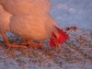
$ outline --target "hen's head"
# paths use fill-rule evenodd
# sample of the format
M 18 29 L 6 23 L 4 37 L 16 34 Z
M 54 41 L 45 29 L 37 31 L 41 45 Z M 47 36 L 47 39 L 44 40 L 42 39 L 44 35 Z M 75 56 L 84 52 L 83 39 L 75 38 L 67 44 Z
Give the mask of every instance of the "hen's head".
M 53 47 L 55 46 L 59 48 L 60 46 L 60 44 L 64 43 L 69 37 L 67 33 L 66 35 L 66 31 L 65 33 L 62 29 L 57 28 L 59 27 L 54 27 L 56 28 L 58 32 L 56 33 L 54 33 L 52 32 L 50 40 L 50 46 Z

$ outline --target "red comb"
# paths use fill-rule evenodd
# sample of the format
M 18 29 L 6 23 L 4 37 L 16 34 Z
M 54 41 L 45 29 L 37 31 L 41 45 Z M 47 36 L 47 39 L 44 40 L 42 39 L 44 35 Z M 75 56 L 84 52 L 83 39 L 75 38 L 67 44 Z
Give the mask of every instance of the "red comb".
M 58 28 L 58 27 L 54 27 L 58 30 L 59 35 L 58 39 L 57 36 L 56 39 L 52 38 L 50 40 L 50 46 L 53 47 L 56 45 L 55 42 L 58 43 L 57 42 L 60 44 L 64 43 L 69 37 L 68 34 L 61 29 Z M 55 36 L 55 35 L 56 34 L 52 33 L 53 36 Z M 56 40 L 57 41 L 55 41 L 55 40 Z
M 62 44 L 63 43 L 69 38 L 68 34 L 61 29 L 59 29 L 59 28 L 55 26 L 55 27 L 58 31 L 59 34 L 58 43 Z
M 52 31 L 52 36 L 55 36 L 51 38 L 50 39 L 50 46 L 53 47 L 55 46 L 55 41 L 54 41 L 56 37 L 56 36 Z
M 59 34 L 58 43 L 62 44 L 63 43 L 69 38 L 68 34 L 62 30 L 59 30 Z

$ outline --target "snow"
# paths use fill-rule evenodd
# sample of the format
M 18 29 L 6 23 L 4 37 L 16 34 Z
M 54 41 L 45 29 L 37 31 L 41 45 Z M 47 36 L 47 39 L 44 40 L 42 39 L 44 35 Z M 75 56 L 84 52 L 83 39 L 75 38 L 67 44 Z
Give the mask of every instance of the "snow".
M 79 27 L 79 28 L 83 28 L 87 29 L 92 30 L 92 0 L 51 0 L 52 6 L 52 8 L 51 13 L 54 18 L 60 26 L 61 28 L 69 26 L 74 26 L 75 25 Z
M 69 34 L 70 37 L 68 41 L 63 44 L 62 44 L 60 49 L 52 48 L 51 48 L 45 44 L 46 45 L 42 48 L 44 49 L 35 49 L 29 48 L 27 49 L 13 48 L 8 49 L 5 45 L 4 41 L 2 40 L 0 40 L 0 69 L 92 69 L 92 32 L 87 30 L 81 29 L 76 28 L 75 31 L 71 26 L 70 29 L 65 29 L 67 28 L 63 29 Z M 8 36 L 13 38 L 14 39 L 9 39 L 13 42 L 21 42 L 21 40 L 18 36 L 14 35 L 13 35 Z
M 5 45 L 5 43 L 2 38 L 1 36 L 0 39 L 0 69 L 92 69 L 92 30 L 92 13 L 92 0 L 51 0 L 52 5 L 51 14 L 54 18 L 58 24 L 62 29 L 63 27 L 65 31 L 69 34 L 70 38 L 69 40 L 62 45 L 60 49 L 52 48 L 51 48 L 46 45 L 45 45 L 43 49 L 31 49 L 33 48 L 25 49 L 12 48 L 8 49 Z M 11 42 L 15 42 L 20 43 L 21 41 L 21 40 L 18 36 L 14 35 L 10 34 L 12 33 L 7 33 L 11 41 Z M 79 28 L 75 30 L 74 29 L 70 27 L 70 29 L 68 30 L 65 28 L 70 26 L 78 26 Z

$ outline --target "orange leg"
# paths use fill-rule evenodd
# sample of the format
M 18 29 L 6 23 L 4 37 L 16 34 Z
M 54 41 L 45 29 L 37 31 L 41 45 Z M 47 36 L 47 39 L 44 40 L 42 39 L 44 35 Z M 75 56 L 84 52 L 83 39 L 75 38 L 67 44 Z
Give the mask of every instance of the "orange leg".
M 5 33 L 3 32 L 1 32 L 1 34 L 3 38 L 6 43 L 7 46 L 10 47 L 23 48 L 28 48 L 26 46 L 15 44 L 11 44 L 8 39 Z
M 30 41 L 29 43 L 30 47 L 41 49 L 43 46 L 43 44 L 36 44 Z
M 29 40 L 23 40 L 25 41 L 21 44 L 25 45 L 29 45 L 30 47 L 31 49 L 31 47 L 34 48 L 42 48 L 43 46 L 43 44 L 36 44 Z

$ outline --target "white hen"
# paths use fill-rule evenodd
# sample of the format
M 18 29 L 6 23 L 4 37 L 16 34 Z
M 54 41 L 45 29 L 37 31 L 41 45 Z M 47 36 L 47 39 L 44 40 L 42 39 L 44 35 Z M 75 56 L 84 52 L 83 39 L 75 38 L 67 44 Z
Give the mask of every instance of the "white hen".
M 64 42 L 68 39 L 68 35 L 60 29 L 59 28 L 55 21 L 54 20 L 49 13 L 50 13 L 50 4 L 49 0 L 7 0 L 9 1 L 5 0 L 2 0 L 0 3 L 3 5 L 4 9 L 13 15 L 11 18 L 10 25 L 10 31 L 18 35 L 24 39 L 25 41 L 28 40 L 26 41 L 34 40 L 39 41 L 44 40 L 50 38 L 50 46 L 55 46 L 55 45 L 59 47 L 58 45 Z M 30 42 L 29 43 L 30 45 Z

